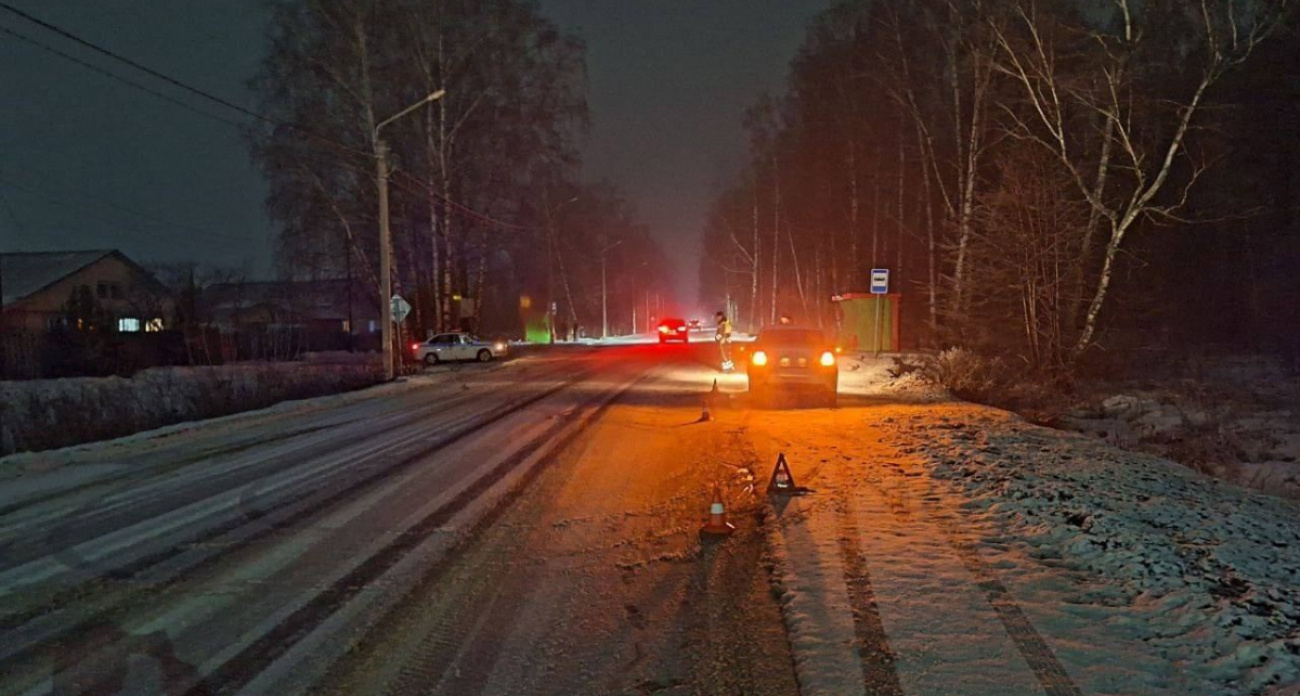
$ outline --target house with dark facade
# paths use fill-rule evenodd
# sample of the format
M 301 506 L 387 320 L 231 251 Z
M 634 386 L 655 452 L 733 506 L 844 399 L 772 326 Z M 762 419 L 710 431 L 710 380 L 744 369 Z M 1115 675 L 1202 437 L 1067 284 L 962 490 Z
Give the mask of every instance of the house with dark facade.
M 176 302 L 171 292 L 148 271 L 116 250 L 0 253 L 0 378 L 32 378 L 114 374 L 127 375 L 146 367 L 180 362 L 177 336 L 171 330 L 176 320 Z
M 350 349 L 375 350 L 379 346 L 380 314 L 375 288 L 358 280 L 327 279 L 323 280 L 214 283 L 202 289 L 199 302 L 199 314 L 208 326 L 218 329 L 222 334 L 259 337 L 264 341 L 278 341 L 295 352 Z M 255 354 L 265 352 L 251 345 L 244 345 L 238 352 Z
M 75 304 L 91 304 L 104 317 L 108 330 L 123 333 L 161 332 L 169 327 L 174 317 L 175 302 L 169 290 L 148 271 L 117 250 L 91 250 L 87 251 L 24 252 L 0 254 L 0 305 L 3 309 L 3 329 L 12 332 L 48 332 L 75 320 Z

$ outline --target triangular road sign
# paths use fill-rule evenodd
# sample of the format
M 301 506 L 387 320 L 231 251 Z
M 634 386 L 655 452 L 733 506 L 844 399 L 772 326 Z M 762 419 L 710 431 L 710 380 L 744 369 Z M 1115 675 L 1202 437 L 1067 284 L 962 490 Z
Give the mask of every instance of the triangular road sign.
M 780 453 L 774 467 L 768 488 L 768 493 L 790 494 L 798 490 L 787 462 L 784 453 Z

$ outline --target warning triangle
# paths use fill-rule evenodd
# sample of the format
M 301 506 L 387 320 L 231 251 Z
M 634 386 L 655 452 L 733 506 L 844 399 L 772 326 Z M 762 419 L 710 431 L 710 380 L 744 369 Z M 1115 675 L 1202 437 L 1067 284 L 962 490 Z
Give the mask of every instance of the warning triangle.
M 796 491 L 797 487 L 785 457 L 784 453 L 780 453 L 774 467 L 768 488 L 768 493 L 792 493 Z

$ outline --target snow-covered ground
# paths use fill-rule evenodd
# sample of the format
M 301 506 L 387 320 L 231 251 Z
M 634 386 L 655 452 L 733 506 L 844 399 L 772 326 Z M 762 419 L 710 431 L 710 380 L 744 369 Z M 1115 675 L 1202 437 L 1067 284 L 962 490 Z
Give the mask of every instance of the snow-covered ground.
M 1063 421 L 1063 426 L 1100 438 L 1121 447 L 1163 456 L 1222 479 L 1277 495 L 1300 499 L 1300 377 L 1285 370 L 1279 362 L 1257 356 L 1208 360 L 1180 379 L 1163 379 L 1096 387 L 1095 394 Z
M 0 382 L 0 455 L 22 451 L 46 449 L 117 437 L 174 423 L 226 415 L 267 406 L 286 400 L 301 399 L 352 390 L 373 384 L 380 378 L 374 363 L 323 361 L 286 363 L 241 363 L 227 366 L 152 368 L 129 377 L 83 378 Z
M 935 695 L 1086 694 L 1204 696 L 1293 694 L 1300 685 L 1300 504 L 1243 489 L 1151 455 L 1125 451 L 1093 437 L 1031 425 L 1004 410 L 917 396 L 907 383 L 900 399 L 842 400 L 841 409 L 757 413 L 747 426 L 764 467 L 785 452 L 799 484 L 813 489 L 809 495 L 773 499 L 771 549 L 804 694 Z M 888 395 L 891 383 L 882 367 L 869 360 L 857 371 L 884 376 L 850 386 L 872 397 Z
M 924 381 L 917 372 L 911 372 L 900 377 L 893 376 L 894 358 L 890 356 L 873 357 L 870 353 L 848 353 L 839 358 L 839 393 L 854 396 L 886 397 L 892 399 L 904 399 L 910 401 L 941 401 L 951 399 L 944 389 Z

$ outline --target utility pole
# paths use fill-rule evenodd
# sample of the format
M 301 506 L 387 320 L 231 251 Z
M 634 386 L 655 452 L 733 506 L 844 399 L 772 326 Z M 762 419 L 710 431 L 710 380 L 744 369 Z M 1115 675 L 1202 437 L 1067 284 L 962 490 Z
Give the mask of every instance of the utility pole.
M 379 293 L 381 320 L 381 336 L 385 381 L 393 381 L 395 370 L 392 327 L 391 236 L 389 217 L 388 184 L 388 147 L 381 137 L 381 131 L 387 125 L 426 104 L 441 98 L 445 95 L 444 90 L 437 90 L 416 103 L 379 123 L 373 128 L 372 139 L 375 150 L 377 182 L 377 190 L 379 199 L 380 255 Z
M 347 286 L 346 290 L 347 302 L 347 326 L 348 334 L 347 343 L 348 353 L 355 352 L 354 330 L 355 331 L 354 319 L 353 288 L 354 283 L 353 278 L 351 257 L 353 252 L 350 238 L 345 237 L 344 241 L 345 249 L 345 256 L 346 278 Z
M 387 143 L 376 138 L 377 189 L 379 198 L 380 268 L 380 313 L 382 350 L 385 382 L 394 380 L 395 369 L 392 339 L 391 288 L 391 236 L 389 216 L 388 185 Z
M 602 299 L 602 340 L 608 338 L 607 284 L 606 277 L 606 264 L 607 252 L 621 244 L 622 240 L 609 245 L 601 250 Z

